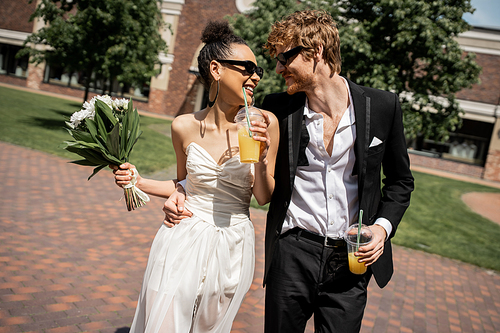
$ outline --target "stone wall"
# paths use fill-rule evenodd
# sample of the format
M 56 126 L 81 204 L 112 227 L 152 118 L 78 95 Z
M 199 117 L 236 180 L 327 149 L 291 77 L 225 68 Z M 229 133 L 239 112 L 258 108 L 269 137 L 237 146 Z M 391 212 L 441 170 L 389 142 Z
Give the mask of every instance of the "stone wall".
M 200 41 L 202 30 L 210 20 L 222 19 L 225 15 L 229 15 L 238 12 L 234 1 L 220 0 L 186 0 L 180 16 L 175 44 L 174 59 L 168 85 L 168 91 L 165 92 L 165 97 L 163 105 L 161 109 L 151 108 L 150 112 L 161 113 L 174 116 L 187 111 L 182 107 L 190 104 L 184 102 L 190 98 L 189 93 L 193 85 L 195 75 L 189 72 L 192 61 L 196 51 L 201 42 Z
M 13 76 L 5 75 L 0 75 L 0 82 L 8 84 L 16 85 L 17 86 L 25 87 L 27 86 L 27 82 L 26 78 L 17 77 Z
M 500 182 L 500 150 L 498 150 L 490 149 L 490 150 L 488 154 L 486 162 L 484 175 L 484 179 Z

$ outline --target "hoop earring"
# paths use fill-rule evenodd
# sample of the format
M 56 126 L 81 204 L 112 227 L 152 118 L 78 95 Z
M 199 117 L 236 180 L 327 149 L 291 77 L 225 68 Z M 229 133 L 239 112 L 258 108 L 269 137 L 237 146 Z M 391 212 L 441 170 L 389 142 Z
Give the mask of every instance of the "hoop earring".
M 220 86 L 219 80 L 213 80 L 209 90 L 209 96 L 210 94 L 211 88 L 214 82 L 216 81 L 217 83 L 217 88 L 216 95 L 213 101 L 208 100 L 208 105 L 211 109 L 215 103 L 218 97 Z

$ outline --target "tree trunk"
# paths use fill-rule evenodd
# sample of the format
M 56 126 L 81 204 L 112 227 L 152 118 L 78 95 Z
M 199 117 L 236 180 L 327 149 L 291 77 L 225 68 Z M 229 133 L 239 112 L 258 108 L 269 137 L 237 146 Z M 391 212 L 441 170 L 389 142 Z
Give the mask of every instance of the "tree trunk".
M 87 72 L 87 74 L 85 80 L 85 89 L 84 100 L 83 102 L 87 101 L 89 92 L 90 83 L 91 79 L 92 69 L 89 69 Z
M 68 83 L 67 87 L 71 87 L 71 80 L 74 73 L 72 72 L 70 72 L 69 76 Z
M 83 102 L 87 101 L 88 97 L 90 82 L 86 82 L 85 85 L 85 90 Z

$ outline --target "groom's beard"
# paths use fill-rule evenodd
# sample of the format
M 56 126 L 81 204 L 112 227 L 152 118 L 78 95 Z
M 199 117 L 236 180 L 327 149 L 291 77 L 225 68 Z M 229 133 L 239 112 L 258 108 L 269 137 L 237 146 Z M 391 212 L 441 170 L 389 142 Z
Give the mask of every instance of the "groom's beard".
M 290 96 L 298 92 L 304 92 L 312 87 L 314 83 L 314 79 L 312 75 L 304 75 L 300 77 L 298 77 L 294 76 L 294 80 L 292 84 L 291 85 L 287 87 L 287 92 Z

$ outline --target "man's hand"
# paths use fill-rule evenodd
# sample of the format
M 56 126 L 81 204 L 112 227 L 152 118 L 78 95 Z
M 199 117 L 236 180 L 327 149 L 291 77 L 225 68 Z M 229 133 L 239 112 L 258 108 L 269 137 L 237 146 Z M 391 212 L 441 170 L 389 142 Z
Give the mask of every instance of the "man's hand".
M 165 212 L 165 218 L 163 222 L 167 227 L 173 227 L 181 222 L 181 220 L 187 217 L 191 217 L 192 213 L 188 210 L 184 208 L 185 194 L 183 189 L 179 184 L 174 192 L 165 203 L 163 209 L 164 214 Z
M 382 254 L 384 250 L 384 246 L 387 234 L 384 228 L 379 225 L 375 224 L 369 227 L 373 234 L 373 239 L 368 245 L 360 247 L 358 252 L 355 253 L 355 256 L 364 257 L 359 260 L 367 266 L 371 265 L 378 260 L 378 259 Z

